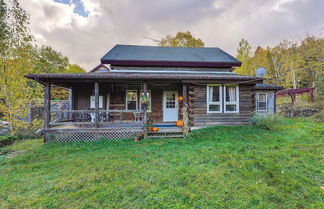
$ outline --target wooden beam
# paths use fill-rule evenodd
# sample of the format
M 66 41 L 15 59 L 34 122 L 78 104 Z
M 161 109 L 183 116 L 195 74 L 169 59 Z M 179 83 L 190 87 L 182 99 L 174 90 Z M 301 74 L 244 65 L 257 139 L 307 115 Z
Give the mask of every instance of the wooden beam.
M 147 122 L 147 104 L 143 105 L 145 106 L 144 111 L 144 113 L 143 122 L 145 126 Z M 147 83 L 144 83 L 143 85 L 144 97 L 147 101 Z
M 44 85 L 44 133 L 45 131 L 44 138 L 44 142 L 46 142 L 48 141 L 46 132 L 49 128 L 50 130 L 50 105 L 51 95 L 50 82 L 45 82 Z
M 187 85 L 185 84 L 183 84 L 183 94 L 182 92 L 183 100 L 183 106 L 186 107 L 187 105 Z
M 95 97 L 95 127 L 98 128 L 99 128 L 99 83 L 97 82 L 94 83 Z

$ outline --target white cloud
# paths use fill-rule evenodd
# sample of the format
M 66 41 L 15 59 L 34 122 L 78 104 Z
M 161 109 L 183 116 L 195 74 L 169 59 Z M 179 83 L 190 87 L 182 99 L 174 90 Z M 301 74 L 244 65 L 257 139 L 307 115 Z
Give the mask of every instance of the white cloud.
M 31 28 L 38 43 L 52 46 L 70 58 L 71 62 L 79 64 L 88 70 L 99 63 L 101 57 L 116 44 L 133 44 L 156 45 L 150 40 L 143 37 L 147 36 L 158 39 L 168 34 L 174 34 L 179 31 L 190 31 L 205 42 L 207 46 L 217 46 L 234 55 L 240 38 L 247 38 L 254 46 L 261 45 L 272 45 L 283 39 L 297 39 L 305 36 L 307 32 L 312 33 L 324 28 L 324 14 L 321 10 L 324 6 L 324 1 L 310 0 L 274 0 L 270 1 L 256 0 L 236 0 L 232 1 L 224 0 L 140 0 L 109 0 L 82 0 L 85 10 L 89 13 L 87 18 L 74 13 L 73 4 L 68 5 L 48 0 L 21 0 L 22 7 L 31 14 Z

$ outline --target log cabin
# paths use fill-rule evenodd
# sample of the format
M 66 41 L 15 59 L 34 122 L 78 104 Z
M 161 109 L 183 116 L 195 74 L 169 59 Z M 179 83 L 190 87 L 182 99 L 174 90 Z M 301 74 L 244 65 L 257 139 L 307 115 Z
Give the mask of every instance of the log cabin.
M 240 75 L 233 72 L 235 68 L 240 66 L 241 62 L 219 48 L 198 48 L 116 45 L 102 57 L 98 66 L 86 73 L 40 74 L 29 74 L 24 76 L 44 84 L 44 142 L 53 141 L 63 142 L 76 141 L 91 141 L 101 139 L 108 139 L 129 138 L 139 133 L 143 133 L 147 137 L 181 137 L 188 134 L 192 130 L 202 127 L 220 125 L 248 125 L 252 116 L 257 112 L 264 113 L 275 113 L 274 92 L 280 89 L 279 87 L 263 84 L 264 77 Z M 55 111 L 50 109 L 51 97 L 51 89 L 54 85 L 70 89 L 71 110 Z M 153 132 L 151 126 L 157 127 L 159 131 Z M 176 122 L 181 120 L 181 126 L 176 126 Z

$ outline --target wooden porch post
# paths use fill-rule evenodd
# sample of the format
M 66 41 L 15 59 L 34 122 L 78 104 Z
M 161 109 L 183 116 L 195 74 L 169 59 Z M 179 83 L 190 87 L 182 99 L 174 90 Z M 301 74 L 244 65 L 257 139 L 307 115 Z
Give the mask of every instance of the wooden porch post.
M 44 142 L 46 142 L 48 141 L 47 134 L 47 130 L 50 129 L 50 107 L 51 93 L 50 82 L 46 81 L 44 84 Z
M 185 135 L 186 137 L 189 133 L 189 118 L 188 111 L 187 94 L 187 84 L 183 84 L 183 93 L 182 91 L 183 97 L 183 105 L 182 110 L 183 123 L 182 125 L 184 137 Z
M 183 84 L 183 106 L 186 107 L 187 107 L 187 85 L 185 84 Z
M 94 84 L 95 96 L 95 127 L 98 128 L 99 128 L 99 82 L 96 81 Z
M 144 125 L 146 125 L 147 119 L 147 105 L 146 103 L 144 110 L 144 116 L 143 121 Z M 144 98 L 147 98 L 147 83 L 145 83 L 143 84 Z

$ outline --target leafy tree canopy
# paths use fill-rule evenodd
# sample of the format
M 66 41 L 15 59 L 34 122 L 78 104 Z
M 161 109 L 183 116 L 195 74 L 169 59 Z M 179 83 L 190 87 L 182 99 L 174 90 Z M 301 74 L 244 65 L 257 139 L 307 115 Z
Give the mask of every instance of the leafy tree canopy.
M 186 32 L 179 32 L 174 36 L 169 35 L 163 38 L 159 41 L 159 46 L 168 47 L 196 47 L 194 48 L 202 47 L 204 46 L 204 42 L 199 38 L 197 38 L 193 37 L 191 33 L 188 31 Z

